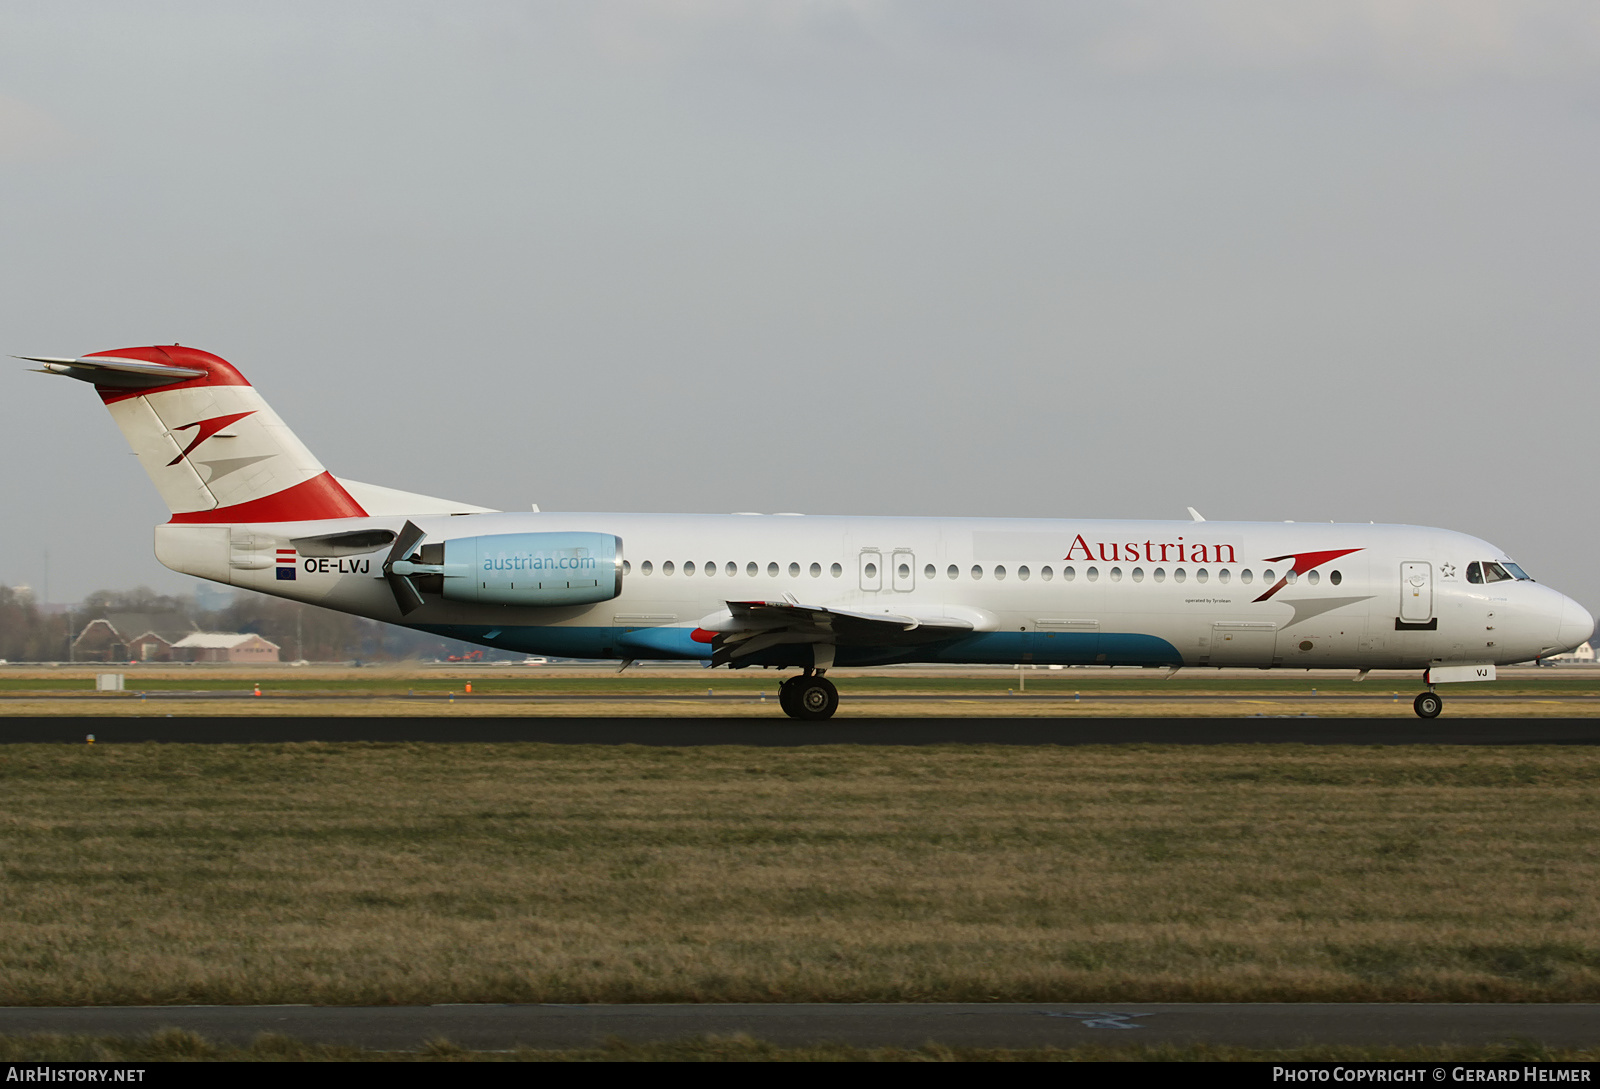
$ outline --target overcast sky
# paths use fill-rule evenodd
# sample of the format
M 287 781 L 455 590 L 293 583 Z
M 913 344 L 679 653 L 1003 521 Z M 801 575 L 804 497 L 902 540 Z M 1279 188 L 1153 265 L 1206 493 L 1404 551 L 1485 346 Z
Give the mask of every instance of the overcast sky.
M 1535 576 L 1600 611 L 1594 468 L 1600 289 L 1600 4 L 1477 0 L 1113 3 L 940 2 L 382 3 L 8 3 L 0 21 L 0 352 L 67 356 L 174 340 L 213 351 L 237 365 L 335 474 L 502 508 L 1171 518 L 1192 504 L 1213 519 L 1411 522 L 1460 529 L 1501 544 Z M 153 559 L 150 530 L 166 510 L 90 389 L 10 361 L 0 370 L 2 583 L 41 585 L 48 548 L 51 599 L 67 602 L 99 587 L 191 587 Z

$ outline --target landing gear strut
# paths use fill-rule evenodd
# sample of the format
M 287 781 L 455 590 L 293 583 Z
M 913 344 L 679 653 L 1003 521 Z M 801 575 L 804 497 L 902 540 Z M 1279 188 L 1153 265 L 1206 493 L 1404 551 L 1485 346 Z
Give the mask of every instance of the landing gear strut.
M 819 673 L 810 672 L 787 679 L 779 688 L 779 701 L 784 712 L 792 718 L 804 721 L 818 721 L 830 718 L 837 709 L 839 697 L 836 687 Z
M 1442 699 L 1438 694 L 1432 691 L 1420 693 L 1414 700 L 1414 709 L 1416 714 L 1423 719 L 1432 719 L 1438 717 L 1442 710 Z

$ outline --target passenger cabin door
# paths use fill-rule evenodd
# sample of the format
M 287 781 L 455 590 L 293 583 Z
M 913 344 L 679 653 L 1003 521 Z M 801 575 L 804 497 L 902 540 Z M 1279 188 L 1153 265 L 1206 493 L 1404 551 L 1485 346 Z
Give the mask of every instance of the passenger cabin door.
M 1399 618 L 1404 623 L 1424 623 L 1432 619 L 1433 611 L 1431 565 L 1423 562 L 1404 562 L 1401 566 L 1401 594 Z
M 915 557 L 912 551 L 904 549 L 897 549 L 893 552 L 891 573 L 893 590 L 901 592 L 909 592 L 915 588 Z

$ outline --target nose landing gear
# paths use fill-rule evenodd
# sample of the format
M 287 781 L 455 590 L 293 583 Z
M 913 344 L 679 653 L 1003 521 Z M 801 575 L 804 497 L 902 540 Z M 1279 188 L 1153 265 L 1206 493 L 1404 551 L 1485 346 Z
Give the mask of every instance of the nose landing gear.
M 820 673 L 810 671 L 787 679 L 781 685 L 779 691 L 780 706 L 789 717 L 804 721 L 819 721 L 829 719 L 837 709 L 839 698 L 837 688 Z
M 1420 694 L 1414 699 L 1414 710 L 1419 717 L 1425 719 L 1432 719 L 1438 717 L 1442 710 L 1442 699 L 1436 692 L 1428 691 Z

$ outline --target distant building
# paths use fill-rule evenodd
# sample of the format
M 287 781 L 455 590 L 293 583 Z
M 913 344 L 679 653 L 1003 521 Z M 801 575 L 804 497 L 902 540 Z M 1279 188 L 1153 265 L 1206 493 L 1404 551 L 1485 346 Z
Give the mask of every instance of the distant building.
M 197 633 L 186 636 L 170 646 L 173 660 L 196 662 L 233 662 L 246 663 L 279 662 L 280 647 L 256 634 L 220 633 Z
M 1550 662 L 1569 663 L 1592 664 L 1597 660 L 1595 651 L 1589 642 L 1584 642 L 1572 651 L 1545 659 Z
M 173 660 L 171 652 L 172 645 L 197 630 L 192 621 L 176 612 L 116 612 L 88 623 L 74 641 L 72 647 L 74 660 L 86 661 L 123 662 L 129 661 L 160 662 Z

